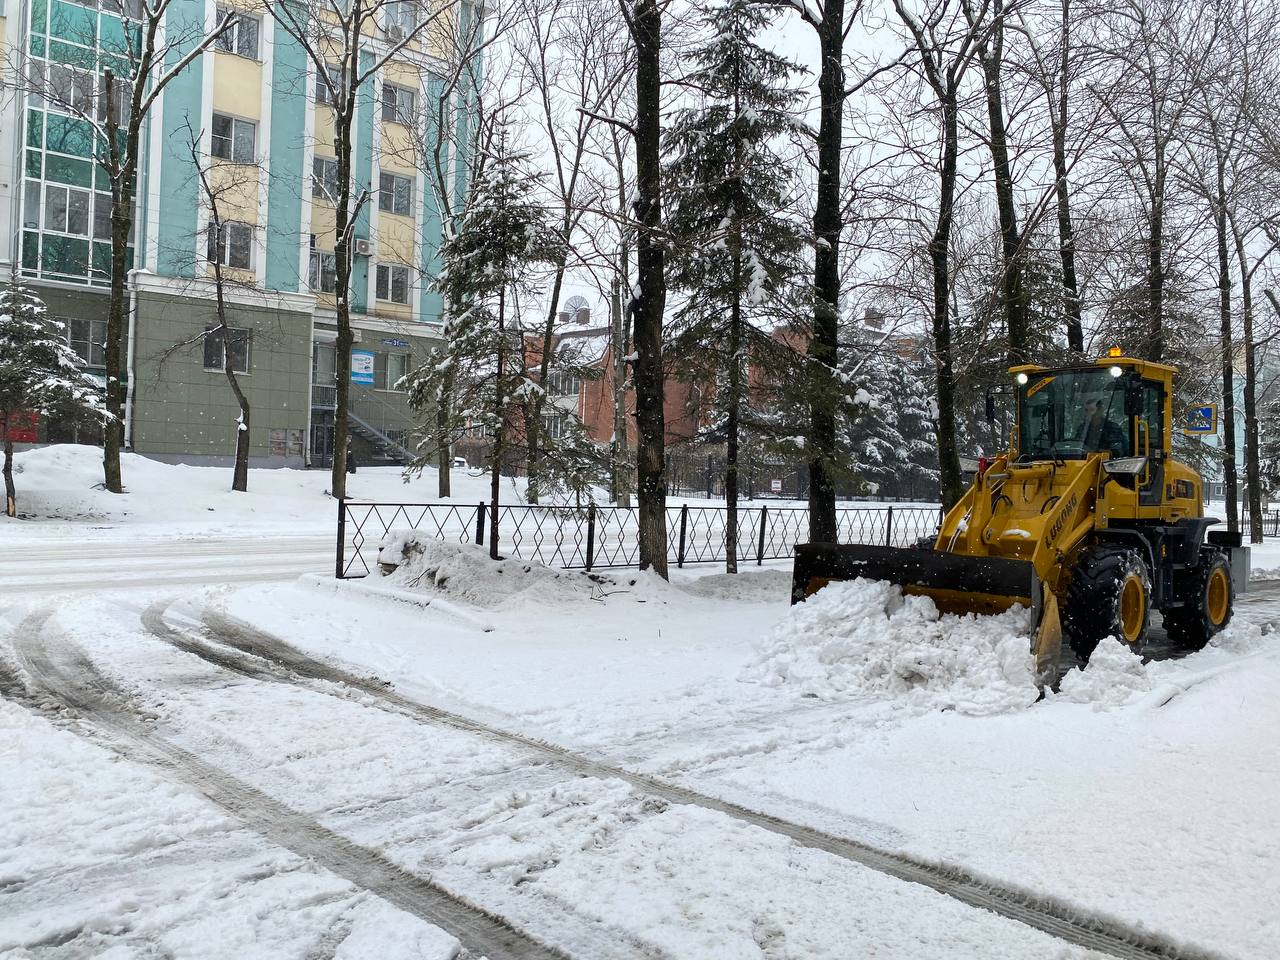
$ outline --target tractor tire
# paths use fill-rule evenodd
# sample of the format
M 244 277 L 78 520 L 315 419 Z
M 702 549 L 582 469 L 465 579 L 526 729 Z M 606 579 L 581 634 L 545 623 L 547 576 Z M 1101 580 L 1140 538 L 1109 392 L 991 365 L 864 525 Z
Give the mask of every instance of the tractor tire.
M 1200 563 L 1194 570 L 1184 571 L 1178 597 L 1185 605 L 1167 610 L 1163 615 L 1165 631 L 1174 645 L 1184 650 L 1200 650 L 1229 623 L 1233 612 L 1234 597 L 1229 564 L 1223 552 L 1209 547 L 1202 547 L 1199 555 Z
M 1140 651 L 1150 623 L 1150 577 L 1145 560 L 1137 550 L 1111 546 L 1092 546 L 1082 552 L 1070 577 L 1062 612 L 1063 634 L 1081 664 L 1086 664 L 1100 641 L 1114 635 L 1136 653 Z

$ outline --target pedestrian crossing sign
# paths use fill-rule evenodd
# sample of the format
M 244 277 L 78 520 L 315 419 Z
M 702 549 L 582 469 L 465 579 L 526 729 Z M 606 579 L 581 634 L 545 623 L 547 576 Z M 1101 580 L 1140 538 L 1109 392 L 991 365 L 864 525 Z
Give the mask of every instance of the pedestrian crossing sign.
M 1208 404 L 1206 405 L 1194 406 L 1188 409 L 1183 431 L 1184 435 L 1216 435 L 1218 431 L 1218 409 L 1217 404 Z

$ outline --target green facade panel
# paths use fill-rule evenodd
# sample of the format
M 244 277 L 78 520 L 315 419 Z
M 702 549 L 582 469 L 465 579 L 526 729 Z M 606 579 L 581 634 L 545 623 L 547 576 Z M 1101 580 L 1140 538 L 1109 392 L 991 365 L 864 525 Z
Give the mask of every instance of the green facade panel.
M 306 82 L 307 60 L 301 45 L 284 30 L 275 30 L 272 59 L 270 138 L 272 146 L 267 208 L 266 253 L 266 283 L 269 289 L 294 292 L 300 289 L 301 214 L 304 180 L 302 144 L 309 101 Z
M 160 275 L 189 277 L 195 274 L 197 245 L 198 184 L 191 168 L 183 123 L 189 117 L 194 125 L 202 115 L 202 95 L 203 73 L 201 58 L 197 59 L 172 80 L 164 91 L 162 118 L 151 117 L 151 122 L 164 122 L 165 134 L 161 142 L 159 162 L 159 195 L 157 245 L 157 266 Z M 165 22 L 168 36 L 184 38 L 169 51 L 168 64 L 172 66 L 195 45 L 199 30 L 191 27 L 204 22 L 204 4 L 198 0 L 173 0 Z

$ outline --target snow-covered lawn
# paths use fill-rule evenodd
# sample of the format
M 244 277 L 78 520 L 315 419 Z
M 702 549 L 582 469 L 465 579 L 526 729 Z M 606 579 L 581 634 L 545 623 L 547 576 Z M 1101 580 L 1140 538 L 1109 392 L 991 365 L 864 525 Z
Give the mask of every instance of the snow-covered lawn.
M 202 467 L 162 463 L 136 454 L 122 454 L 122 473 L 127 493 L 117 496 L 102 489 L 101 450 L 85 445 L 59 445 L 25 451 L 16 456 L 15 479 L 21 520 L 0 517 L 0 540 L 161 536 L 200 538 L 268 533 L 331 534 L 336 523 L 336 501 L 328 494 L 330 475 L 327 470 L 251 469 L 248 493 L 230 491 L 231 468 Z M 399 467 L 364 467 L 348 477 L 348 497 L 369 500 L 437 502 L 436 470 L 428 468 L 407 484 Z M 455 470 L 450 474 L 453 499 L 470 505 L 489 496 L 489 475 Z M 504 496 L 522 497 L 522 487 L 505 480 Z

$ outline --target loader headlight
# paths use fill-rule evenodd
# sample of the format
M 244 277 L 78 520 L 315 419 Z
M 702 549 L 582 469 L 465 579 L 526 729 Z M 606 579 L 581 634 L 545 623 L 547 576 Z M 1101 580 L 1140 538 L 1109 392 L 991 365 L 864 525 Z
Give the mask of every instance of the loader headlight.
M 1110 366 L 1109 371 L 1110 375 L 1114 378 L 1119 378 L 1123 373 L 1123 369 L 1119 366 Z
M 1135 476 L 1141 473 L 1145 468 L 1147 461 L 1146 456 L 1109 459 L 1103 462 L 1103 468 L 1107 473 L 1112 475 Z
M 1020 385 L 1027 385 L 1029 378 L 1026 372 L 1021 372 L 1016 375 L 1016 382 Z

